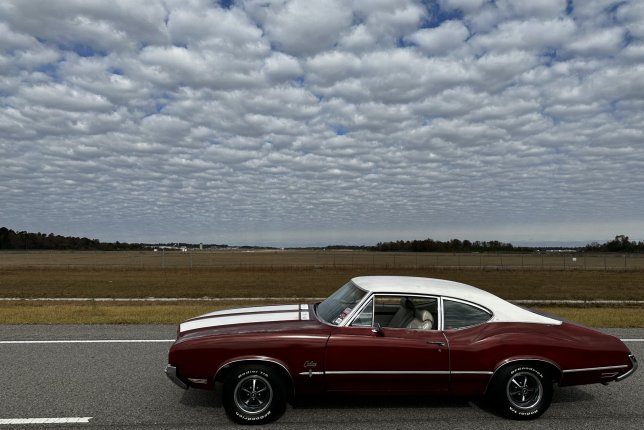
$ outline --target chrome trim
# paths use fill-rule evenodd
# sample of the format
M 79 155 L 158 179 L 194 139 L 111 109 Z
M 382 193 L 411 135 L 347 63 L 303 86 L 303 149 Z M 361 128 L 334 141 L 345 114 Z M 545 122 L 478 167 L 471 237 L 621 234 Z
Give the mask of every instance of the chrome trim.
M 606 370 L 619 369 L 624 368 L 629 366 L 625 365 L 619 365 L 617 366 L 606 366 L 602 367 L 586 368 L 572 369 L 564 370 L 561 372 L 565 374 L 568 373 L 575 373 L 582 372 L 599 371 Z
M 291 374 L 287 368 L 284 364 L 274 359 L 267 357 L 261 356 L 256 357 L 252 357 L 242 358 L 234 360 L 229 361 L 220 366 L 215 373 L 215 380 L 222 369 L 229 367 L 233 364 L 237 363 L 252 362 L 260 361 L 261 362 L 267 362 L 275 364 L 280 366 L 288 375 L 292 383 L 293 379 Z
M 330 375 L 449 375 L 451 371 L 326 371 L 325 374 Z
M 368 294 L 365 296 L 369 299 L 366 302 L 362 303 L 362 300 L 359 304 L 351 313 L 351 318 L 346 318 L 346 324 L 340 324 L 343 326 L 351 326 L 351 325 L 368 305 L 371 300 L 372 306 L 372 318 L 371 323 L 372 321 L 371 328 L 374 324 L 375 314 L 375 298 L 375 294 Z M 352 326 L 355 327 L 370 327 L 368 326 Z
M 189 381 L 196 384 L 207 384 L 209 380 L 205 379 L 191 378 L 187 378 L 188 380 Z
M 490 371 L 417 371 L 338 371 L 316 372 L 307 372 L 299 372 L 299 376 L 320 375 L 349 375 L 353 374 L 358 375 L 364 375 L 368 374 L 381 375 L 385 374 L 398 375 L 417 374 L 422 375 L 431 374 L 440 375 L 450 374 L 457 375 L 490 375 L 494 373 Z
M 183 389 L 187 389 L 188 388 L 188 384 L 181 379 L 178 376 L 176 367 L 172 366 L 168 364 L 165 369 L 165 372 L 168 378 L 174 383 L 178 386 Z
M 339 326 L 351 326 L 352 323 L 367 306 L 370 300 L 373 299 L 372 306 L 372 327 L 374 326 L 375 316 L 375 299 L 378 297 L 385 297 L 383 296 L 392 297 L 415 297 L 436 299 L 437 305 L 437 310 L 439 322 L 437 322 L 437 329 L 433 329 L 432 331 L 439 331 L 442 320 L 442 307 L 441 296 L 429 294 L 412 293 L 388 292 L 389 293 L 380 292 L 376 293 L 369 293 L 364 297 L 368 298 L 358 303 L 360 304 L 354 308 L 350 314 L 350 318 L 346 318 Z M 382 327 L 385 328 L 401 328 L 399 327 Z M 367 327 L 365 326 L 354 326 L 357 327 Z
M 548 364 L 556 368 L 558 372 L 563 373 L 561 368 L 553 362 L 543 358 L 515 358 L 513 359 L 507 359 L 500 363 L 496 368 L 493 373 L 496 373 L 500 369 L 506 365 L 512 363 L 522 361 L 526 361 L 530 362 L 532 361 L 536 361 Z
M 638 367 L 638 363 L 636 358 L 633 354 L 629 354 L 629 358 L 631 362 L 633 367 L 629 371 L 615 379 L 616 381 L 620 381 L 628 377 L 634 373 L 636 371 Z
M 536 358 L 517 358 L 515 359 L 507 359 L 500 363 L 499 364 L 492 373 L 492 377 L 490 378 L 486 387 L 484 393 L 487 393 L 489 387 L 495 376 L 497 372 L 507 365 L 511 363 L 518 362 L 538 362 L 545 363 L 556 368 L 561 375 L 563 373 L 561 369 L 558 365 L 553 362 L 544 359 Z

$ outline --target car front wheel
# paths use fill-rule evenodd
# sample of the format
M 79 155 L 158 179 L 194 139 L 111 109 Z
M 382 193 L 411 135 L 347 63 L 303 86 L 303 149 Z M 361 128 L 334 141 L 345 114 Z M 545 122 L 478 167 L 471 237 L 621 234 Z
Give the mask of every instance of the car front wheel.
M 552 399 L 553 390 L 552 382 L 541 369 L 530 365 L 513 365 L 501 370 L 495 379 L 493 389 L 491 393 L 492 399 L 496 404 L 500 413 L 510 418 L 520 420 L 528 420 L 537 418 L 547 410 Z
M 265 424 L 278 418 L 283 412 L 285 408 L 285 392 L 284 385 L 279 375 L 269 367 L 261 365 L 250 365 L 233 369 L 224 382 L 222 403 L 229 417 L 234 421 L 241 424 Z

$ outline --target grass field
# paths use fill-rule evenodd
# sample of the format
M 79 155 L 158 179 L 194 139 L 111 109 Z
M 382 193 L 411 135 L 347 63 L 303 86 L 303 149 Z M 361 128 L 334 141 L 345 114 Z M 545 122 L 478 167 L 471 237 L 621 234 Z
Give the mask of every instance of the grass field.
M 205 253 L 199 258 L 216 258 L 225 264 L 197 264 L 197 258 L 193 255 L 192 265 L 174 264 L 187 258 L 186 253 L 168 252 L 164 266 L 145 264 L 146 259 L 159 257 L 158 253 L 149 252 L 22 252 L 0 253 L 0 298 L 177 298 L 233 298 L 276 297 L 282 300 L 326 296 L 352 277 L 364 275 L 403 275 L 433 277 L 464 282 L 486 290 L 508 300 L 644 300 L 644 269 L 589 269 L 595 266 L 556 268 L 552 265 L 527 265 L 524 255 L 522 269 L 516 255 L 492 256 L 512 265 L 461 265 L 454 267 L 417 264 L 415 255 L 370 253 L 289 251 L 279 252 L 227 252 Z M 0 323 L 172 323 L 219 307 L 244 306 L 249 302 L 217 304 L 207 302 L 127 304 L 0 301 Z M 608 312 L 606 308 L 596 309 L 558 307 L 553 313 L 590 325 L 601 326 L 644 326 L 644 308 L 630 307 Z M 469 263 L 472 254 L 443 256 L 456 262 Z M 396 265 L 386 262 L 392 257 L 397 257 Z M 328 264 L 321 264 L 321 258 L 326 258 Z
M 0 251 L 0 267 L 110 268 L 211 268 L 234 267 L 251 268 L 286 267 L 385 268 L 434 268 L 552 270 L 644 270 L 644 255 L 638 254 L 627 255 L 613 254 L 585 254 L 570 252 L 517 254 L 497 253 L 470 253 L 466 254 L 352 251 L 335 250 L 331 251 L 313 250 L 228 250 L 222 251 L 202 250 L 191 250 L 187 252 L 161 250 L 157 252 L 149 251 L 108 252 L 90 251 Z
M 285 268 L 206 268 L 184 269 L 74 268 L 47 268 L 31 269 L 15 268 L 0 268 L 0 297 L 17 297 L 21 298 L 50 297 L 68 298 L 73 297 L 185 297 L 189 298 L 210 297 L 325 297 L 352 277 L 364 275 L 403 275 L 432 277 L 463 282 L 482 288 L 506 299 L 644 300 L 644 271 L 604 271 L 504 270 L 424 269 L 317 268 L 313 267 Z
M 39 302 L 0 302 L 0 324 L 176 324 L 188 318 L 223 308 L 249 306 L 247 301 L 232 301 L 227 303 L 193 302 L 161 303 L 155 302 L 142 304 L 93 302 L 81 303 L 59 302 L 55 303 Z M 546 313 L 594 327 L 644 327 L 644 309 L 640 307 L 549 307 L 534 308 Z M 275 304 L 275 301 L 256 301 L 252 304 Z M 289 300 L 288 302 L 301 302 L 298 300 Z

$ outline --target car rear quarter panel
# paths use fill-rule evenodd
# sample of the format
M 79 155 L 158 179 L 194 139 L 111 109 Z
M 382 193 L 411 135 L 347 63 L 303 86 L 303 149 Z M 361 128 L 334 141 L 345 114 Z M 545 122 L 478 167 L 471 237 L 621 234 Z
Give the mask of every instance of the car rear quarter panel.
M 324 350 L 329 334 L 329 328 L 316 321 L 295 321 L 270 324 L 247 324 L 230 327 L 201 330 L 186 334 L 176 341 L 169 351 L 169 362 L 178 369 L 180 376 L 185 379 L 206 379 L 209 383 L 200 388 L 211 388 L 218 372 L 227 371 L 230 367 L 251 362 L 264 362 L 269 365 L 273 363 L 285 369 L 288 373 L 296 391 L 311 394 L 321 392 L 324 388 L 323 374 L 317 375 L 317 371 L 322 373 L 324 364 Z
M 619 339 L 596 331 L 568 323 L 557 325 L 514 323 L 491 323 L 460 330 L 450 330 L 445 332 L 449 343 L 452 375 L 450 392 L 464 394 L 483 393 L 494 373 L 506 364 L 521 361 L 531 361 L 543 369 L 552 373 L 552 377 L 562 385 L 571 385 L 604 382 L 603 371 L 574 371 L 580 369 L 588 369 L 624 365 L 629 365 L 628 350 Z M 624 368 L 622 374 L 629 369 Z

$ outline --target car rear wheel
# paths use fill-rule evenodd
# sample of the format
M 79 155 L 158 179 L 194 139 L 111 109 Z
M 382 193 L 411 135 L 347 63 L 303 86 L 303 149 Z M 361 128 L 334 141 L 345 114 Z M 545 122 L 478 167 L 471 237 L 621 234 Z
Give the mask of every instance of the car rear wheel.
M 500 413 L 509 418 L 520 420 L 528 420 L 537 418 L 547 410 L 552 400 L 553 389 L 552 382 L 540 368 L 530 365 L 511 365 L 501 370 L 495 379 L 492 390 L 490 394 Z
M 265 424 L 278 418 L 284 411 L 286 402 L 284 385 L 279 375 L 269 367 L 261 365 L 247 365 L 231 370 L 224 383 L 222 403 L 229 417 L 234 421 L 241 424 Z

